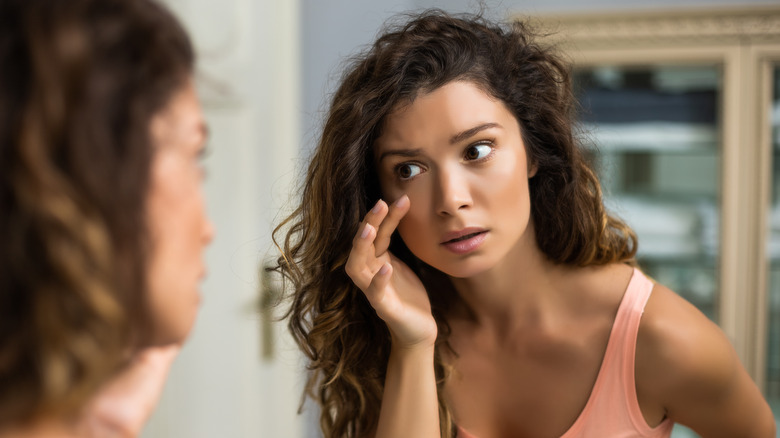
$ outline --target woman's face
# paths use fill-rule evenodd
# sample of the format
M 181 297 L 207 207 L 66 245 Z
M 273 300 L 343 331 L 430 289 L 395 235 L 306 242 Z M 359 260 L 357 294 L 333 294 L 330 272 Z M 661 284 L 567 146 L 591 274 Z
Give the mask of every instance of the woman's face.
M 470 82 L 454 81 L 415 99 L 412 104 L 401 108 L 387 117 L 382 134 L 375 144 L 375 154 L 383 197 L 391 201 L 406 193 L 411 201 L 410 209 L 397 228 L 408 248 L 422 261 L 454 277 L 471 277 L 494 267 L 522 242 L 534 238 L 529 231 L 530 203 L 528 184 L 529 168 L 518 122 L 503 103 L 491 97 Z
M 213 237 L 213 227 L 206 214 L 201 186 L 205 173 L 200 161 L 207 137 L 207 130 L 194 86 L 190 80 L 179 92 L 175 93 L 168 105 L 151 120 L 151 132 L 155 150 L 151 165 L 151 184 L 147 202 L 148 224 L 151 241 L 151 253 L 148 269 L 149 296 L 147 300 L 152 330 L 152 344 L 165 344 L 184 340 L 194 323 L 199 304 L 199 284 L 206 273 L 203 258 L 204 249 Z

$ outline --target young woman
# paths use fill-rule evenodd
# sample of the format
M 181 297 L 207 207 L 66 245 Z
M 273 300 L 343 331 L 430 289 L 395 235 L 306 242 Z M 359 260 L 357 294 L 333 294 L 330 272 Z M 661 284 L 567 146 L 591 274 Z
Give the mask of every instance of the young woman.
M 674 422 L 685 424 L 704 437 L 774 437 L 772 413 L 722 332 L 693 306 L 633 268 L 637 241 L 631 229 L 604 210 L 598 181 L 584 159 L 572 131 L 573 111 L 569 67 L 519 22 L 502 28 L 475 17 L 460 18 L 432 10 L 386 32 L 351 65 L 333 99 L 318 148 L 312 157 L 298 209 L 277 230 L 287 229 L 278 269 L 294 284 L 289 326 L 310 361 L 309 393 L 322 405 L 321 425 L 326 437 L 668 437 Z
M 199 160 L 206 138 L 204 121 L 192 81 L 194 54 L 187 34 L 171 14 L 152 0 L 1 0 L 0 7 L 0 243 L 0 437 L 134 436 L 139 432 L 160 391 L 168 366 L 193 324 L 198 308 L 198 287 L 204 273 L 202 251 L 213 235 L 206 215 L 200 185 L 203 173 Z

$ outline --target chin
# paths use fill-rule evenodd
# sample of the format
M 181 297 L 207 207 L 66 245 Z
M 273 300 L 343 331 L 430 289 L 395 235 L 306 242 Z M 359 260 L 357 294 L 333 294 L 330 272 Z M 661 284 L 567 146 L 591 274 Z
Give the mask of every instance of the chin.
M 153 344 L 158 346 L 183 343 L 189 336 L 194 326 L 195 318 L 193 317 L 188 321 L 176 321 L 159 328 L 154 335 L 154 340 Z
M 444 264 L 440 263 L 427 263 L 431 266 L 451 277 L 456 278 L 470 278 L 485 272 L 490 269 L 492 265 L 488 263 L 483 259 L 479 260 L 475 255 L 464 260 L 457 262 L 452 262 Z
M 170 333 L 164 334 L 158 337 L 154 343 L 155 346 L 162 346 L 174 344 L 181 344 L 186 341 L 189 335 L 190 331 L 186 330 L 179 333 Z

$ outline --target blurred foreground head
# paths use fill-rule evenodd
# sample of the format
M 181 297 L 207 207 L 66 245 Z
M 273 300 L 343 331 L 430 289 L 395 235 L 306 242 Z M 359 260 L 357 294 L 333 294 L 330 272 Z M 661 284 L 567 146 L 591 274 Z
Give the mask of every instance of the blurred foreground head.
M 157 320 L 155 285 L 154 273 L 160 251 L 171 245 L 160 240 L 154 204 L 163 204 L 155 174 L 155 164 L 164 142 L 176 143 L 183 118 L 203 132 L 200 111 L 191 83 L 194 55 L 188 35 L 170 12 L 151 0 L 0 0 L 0 428 L 45 417 L 74 415 L 135 349 L 152 344 L 180 341 L 192 322 L 175 334 L 160 332 L 167 322 Z

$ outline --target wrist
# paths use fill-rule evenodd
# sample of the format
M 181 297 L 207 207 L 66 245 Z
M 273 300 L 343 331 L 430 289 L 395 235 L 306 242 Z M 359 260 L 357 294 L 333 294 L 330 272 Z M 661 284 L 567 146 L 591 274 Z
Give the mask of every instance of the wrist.
M 435 350 L 435 341 L 430 341 L 411 343 L 397 341 L 393 336 L 391 343 L 391 355 L 393 355 L 404 358 L 420 357 L 420 358 L 428 356 L 433 357 Z
M 430 327 L 417 333 L 412 334 L 398 333 L 389 327 L 391 338 L 391 345 L 393 349 L 408 351 L 421 351 L 434 350 L 438 334 L 438 330 L 434 322 Z

